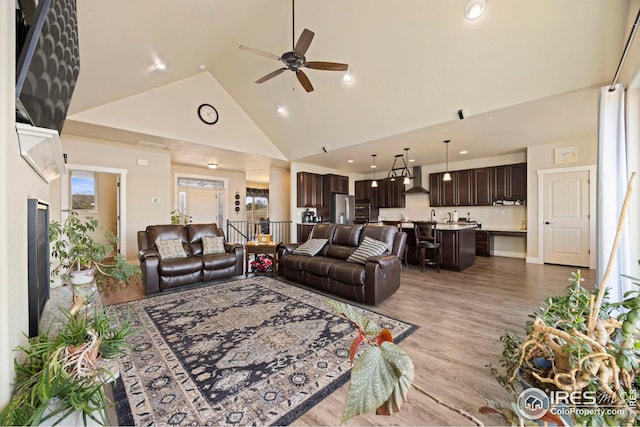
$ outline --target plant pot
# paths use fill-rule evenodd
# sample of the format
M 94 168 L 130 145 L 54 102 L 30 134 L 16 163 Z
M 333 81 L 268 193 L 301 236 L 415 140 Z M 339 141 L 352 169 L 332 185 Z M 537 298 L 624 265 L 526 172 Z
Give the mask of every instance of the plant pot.
M 70 281 L 72 285 L 84 285 L 93 282 L 95 277 L 95 269 L 90 269 L 69 271 Z

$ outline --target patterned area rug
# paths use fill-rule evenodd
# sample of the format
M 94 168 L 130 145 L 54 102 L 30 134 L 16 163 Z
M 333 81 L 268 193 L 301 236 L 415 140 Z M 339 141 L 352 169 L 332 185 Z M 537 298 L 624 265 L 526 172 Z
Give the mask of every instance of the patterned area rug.
M 116 389 L 117 411 L 120 425 L 287 425 L 347 381 L 349 369 L 348 352 L 356 331 L 345 319 L 337 315 L 327 303 L 327 297 L 267 277 L 256 277 L 172 293 L 114 306 L 119 316 L 126 317 L 130 313 L 140 331 L 133 339 L 134 347 L 119 360 L 121 378 Z M 391 330 L 397 342 L 416 330 L 415 326 L 362 309 L 371 320 Z

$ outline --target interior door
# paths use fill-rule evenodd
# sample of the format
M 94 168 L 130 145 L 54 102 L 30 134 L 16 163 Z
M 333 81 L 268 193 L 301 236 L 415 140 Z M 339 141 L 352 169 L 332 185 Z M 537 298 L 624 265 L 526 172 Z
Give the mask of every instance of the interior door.
M 543 257 L 544 263 L 549 263 L 576 266 L 589 267 L 590 218 L 589 205 L 589 171 L 576 171 L 575 172 L 553 173 L 545 174 L 543 179 L 544 191 L 543 221 L 544 233 L 544 252 Z

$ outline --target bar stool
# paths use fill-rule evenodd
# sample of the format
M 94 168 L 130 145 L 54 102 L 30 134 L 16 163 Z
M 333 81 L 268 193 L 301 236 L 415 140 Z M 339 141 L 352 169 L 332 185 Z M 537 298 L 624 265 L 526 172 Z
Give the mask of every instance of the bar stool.
M 438 235 L 436 231 L 437 222 L 433 221 L 420 221 L 418 222 L 414 222 L 414 230 L 415 234 L 417 255 L 421 266 L 421 271 L 424 272 L 424 265 L 435 265 L 437 272 L 440 273 L 441 244 L 438 240 Z

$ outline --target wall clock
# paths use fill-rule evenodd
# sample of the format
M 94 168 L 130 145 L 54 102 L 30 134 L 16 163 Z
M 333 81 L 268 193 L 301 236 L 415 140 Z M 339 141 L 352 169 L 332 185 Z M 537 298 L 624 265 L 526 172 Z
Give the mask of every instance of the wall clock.
M 219 116 L 217 110 L 212 105 L 204 103 L 206 104 L 201 104 L 198 108 L 197 112 L 199 117 L 205 124 L 212 125 L 218 122 Z

